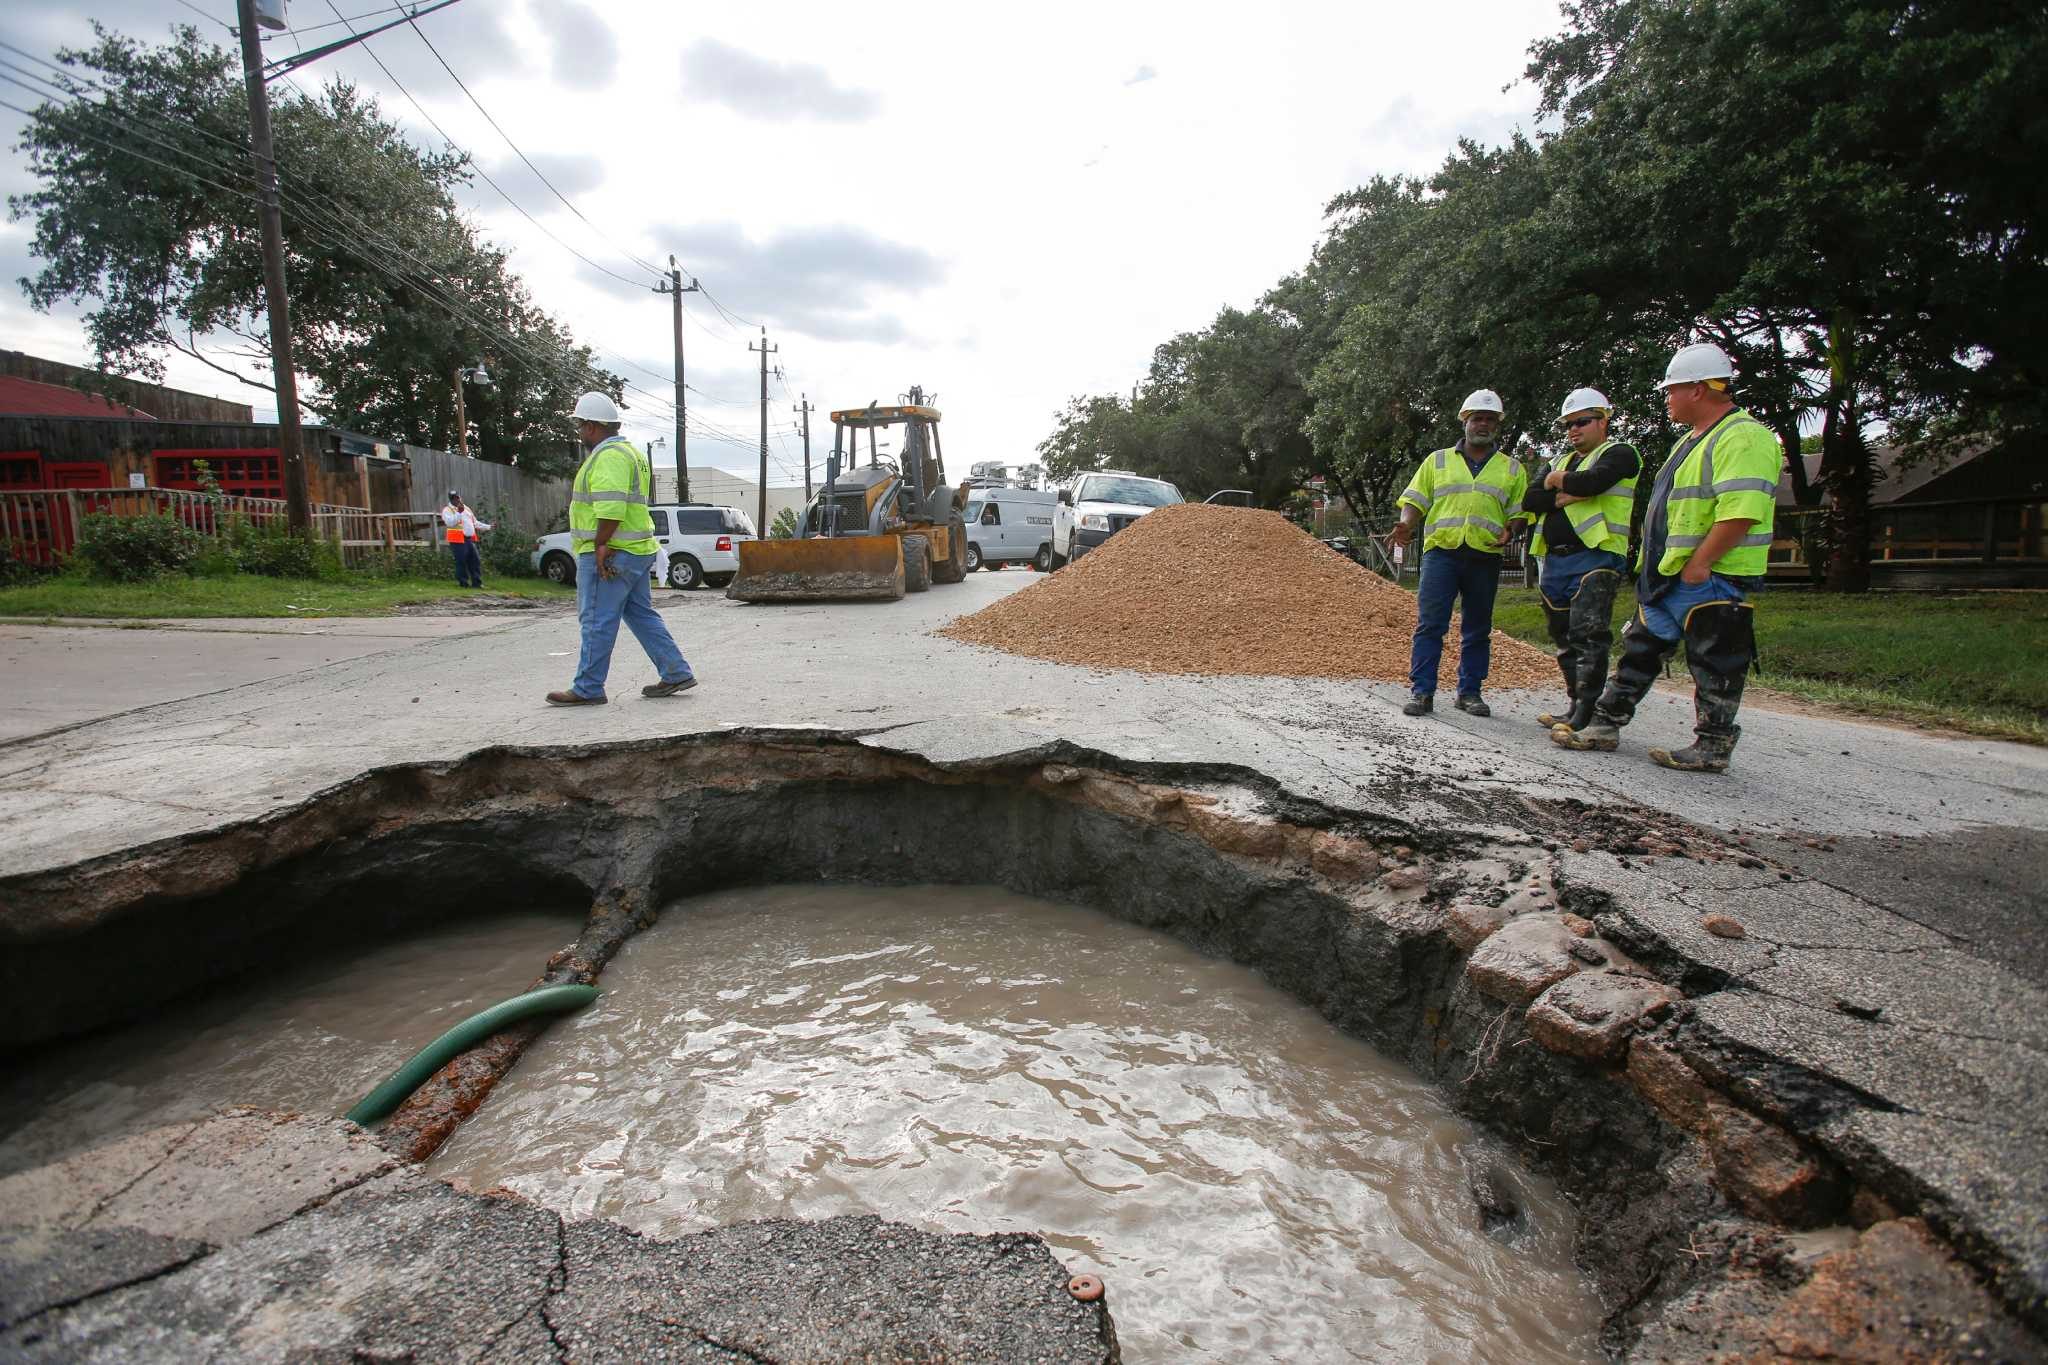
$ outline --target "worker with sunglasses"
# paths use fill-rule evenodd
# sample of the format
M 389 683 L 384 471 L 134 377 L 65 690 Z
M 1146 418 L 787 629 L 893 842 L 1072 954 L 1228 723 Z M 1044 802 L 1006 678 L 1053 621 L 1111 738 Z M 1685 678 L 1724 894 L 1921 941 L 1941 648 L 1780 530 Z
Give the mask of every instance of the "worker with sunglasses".
M 1641 457 L 1635 446 L 1610 438 L 1611 403 L 1597 388 L 1578 388 L 1563 401 L 1561 418 L 1570 450 L 1525 496 L 1521 507 L 1537 523 L 1530 550 L 1542 559 L 1539 594 L 1570 704 L 1564 714 L 1544 713 L 1536 719 L 1547 729 L 1563 724 L 1576 732 L 1589 724 L 1606 678 L 1613 639 L 1612 614 L 1614 599 L 1627 571 L 1626 555 Z

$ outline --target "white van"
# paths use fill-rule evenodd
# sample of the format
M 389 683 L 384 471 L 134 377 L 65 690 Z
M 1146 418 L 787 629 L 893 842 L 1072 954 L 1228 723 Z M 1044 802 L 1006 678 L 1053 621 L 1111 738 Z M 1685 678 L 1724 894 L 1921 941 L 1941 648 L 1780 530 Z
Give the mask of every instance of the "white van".
M 967 568 L 997 570 L 1008 564 L 1031 563 L 1043 573 L 1052 567 L 1051 539 L 1057 502 L 1055 492 L 990 486 L 971 489 L 963 514 L 967 535 Z

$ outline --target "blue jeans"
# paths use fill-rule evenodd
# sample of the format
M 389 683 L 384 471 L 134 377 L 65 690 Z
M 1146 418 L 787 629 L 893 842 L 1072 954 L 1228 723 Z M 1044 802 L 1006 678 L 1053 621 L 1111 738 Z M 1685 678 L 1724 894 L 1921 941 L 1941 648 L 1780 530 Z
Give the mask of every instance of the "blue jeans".
M 1586 574 L 1600 569 L 1624 576 L 1628 570 L 1624 556 L 1614 551 L 1583 550 L 1569 554 L 1550 554 L 1543 558 L 1538 591 L 1553 609 L 1566 609 L 1575 597 Z
M 1665 641 L 1676 641 L 1683 638 L 1686 617 L 1695 608 L 1717 602 L 1743 602 L 1747 600 L 1745 592 L 1737 585 L 1718 575 L 1711 575 L 1705 583 L 1691 586 L 1678 579 L 1672 579 L 1668 588 L 1652 601 L 1639 601 L 1639 615 L 1644 625 L 1652 634 Z
M 572 689 L 579 697 L 596 698 L 605 695 L 605 684 L 618 631 L 622 619 L 656 666 L 662 682 L 678 682 L 692 677 L 692 671 L 652 603 L 649 575 L 655 556 L 614 552 L 610 561 L 615 575 L 608 579 L 599 576 L 594 552 L 577 554 L 577 594 L 581 641 L 578 670 Z
M 1490 669 L 1491 620 L 1500 577 L 1502 555 L 1464 548 L 1447 549 L 1428 549 L 1423 553 L 1418 596 L 1418 620 L 1413 637 L 1411 659 L 1411 689 L 1417 696 L 1435 693 L 1438 669 L 1454 602 L 1462 601 L 1458 695 L 1479 694 Z
M 466 541 L 451 542 L 450 546 L 458 585 L 481 587 L 481 565 L 480 556 L 476 542 Z

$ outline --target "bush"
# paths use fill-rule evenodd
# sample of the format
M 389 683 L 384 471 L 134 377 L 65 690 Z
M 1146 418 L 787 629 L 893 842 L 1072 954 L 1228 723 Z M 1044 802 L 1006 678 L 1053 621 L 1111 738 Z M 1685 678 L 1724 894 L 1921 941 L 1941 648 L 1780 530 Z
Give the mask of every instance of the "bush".
M 0 537 L 0 587 L 21 586 L 54 573 L 54 568 L 41 566 L 19 556 L 10 541 Z
M 446 551 L 436 546 L 419 542 L 399 542 L 389 556 L 378 554 L 372 557 L 367 567 L 368 572 L 385 579 L 449 579 L 452 575 L 452 562 Z
M 495 517 L 486 518 L 492 522 L 492 529 L 479 535 L 479 553 L 485 568 L 491 574 L 509 577 L 536 577 L 531 557 L 534 535 L 508 521 L 508 511 L 501 505 Z
M 312 578 L 321 576 L 322 564 L 321 547 L 313 538 L 293 535 L 283 525 L 258 526 L 238 517 L 228 529 L 236 563 L 243 572 L 271 577 L 290 578 Z
M 203 547 L 203 537 L 169 516 L 150 515 L 126 517 L 94 512 L 84 516 L 74 557 L 94 577 L 117 582 L 138 582 L 189 569 Z

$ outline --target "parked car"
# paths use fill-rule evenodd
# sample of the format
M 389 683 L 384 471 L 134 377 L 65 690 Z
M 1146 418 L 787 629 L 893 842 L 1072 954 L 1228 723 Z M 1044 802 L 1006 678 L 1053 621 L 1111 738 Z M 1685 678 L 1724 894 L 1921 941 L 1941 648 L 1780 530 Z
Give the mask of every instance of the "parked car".
M 651 507 L 650 514 L 659 548 L 652 571 L 653 581 L 681 590 L 707 585 L 718 589 L 727 585 L 738 570 L 738 542 L 758 538 L 752 520 L 739 508 L 706 504 L 670 504 Z M 532 559 L 536 572 L 560 584 L 574 584 L 577 575 L 569 532 L 558 532 L 536 539 Z
M 1054 492 L 1002 487 L 982 487 L 971 490 L 963 513 L 967 534 L 967 567 L 970 572 L 979 569 L 998 570 L 1009 564 L 1031 563 L 1042 572 L 1051 569 L 1051 540 L 1058 503 Z
M 1182 503 L 1184 499 L 1178 487 L 1168 482 L 1121 471 L 1103 471 L 1082 475 L 1071 489 L 1061 490 L 1051 544 L 1051 567 L 1058 568 L 1106 541 L 1112 535 L 1159 507 Z

